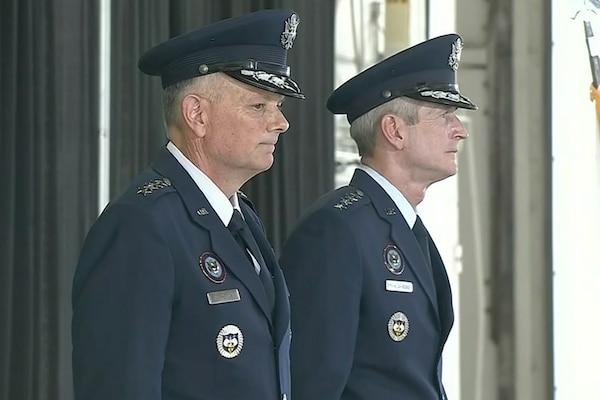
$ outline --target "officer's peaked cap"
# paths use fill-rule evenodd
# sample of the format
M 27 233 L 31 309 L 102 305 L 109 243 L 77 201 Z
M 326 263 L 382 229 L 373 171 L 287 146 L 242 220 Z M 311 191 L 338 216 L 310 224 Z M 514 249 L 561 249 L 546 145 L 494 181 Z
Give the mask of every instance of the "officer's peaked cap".
M 259 88 L 296 98 L 305 98 L 297 84 L 290 78 L 290 68 L 287 64 L 287 52 L 293 45 L 299 22 L 297 14 L 291 10 L 272 9 L 264 10 L 219 21 L 185 34 L 180 35 L 154 47 L 141 56 L 138 63 L 140 70 L 146 74 L 161 76 L 163 89 L 184 80 L 216 72 L 224 72 L 236 79 Z
M 459 35 L 450 34 L 431 39 L 395 54 L 360 73 L 343 84 L 330 95 L 327 102 L 327 107 L 333 114 L 346 114 L 349 122 L 353 121 L 357 118 L 376 107 L 394 98 L 404 96 L 428 102 L 439 103 L 472 110 L 477 108 L 471 101 L 460 93 L 456 78 L 462 47 L 462 41 Z

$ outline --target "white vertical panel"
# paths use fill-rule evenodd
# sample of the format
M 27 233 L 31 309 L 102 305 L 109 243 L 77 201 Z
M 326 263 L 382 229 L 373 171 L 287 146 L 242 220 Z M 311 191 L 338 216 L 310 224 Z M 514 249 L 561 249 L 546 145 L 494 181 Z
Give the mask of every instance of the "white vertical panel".
M 447 1 L 449 0 L 429 0 L 429 37 L 434 37 L 449 33 L 455 32 L 456 26 L 456 0 Z M 416 1 L 416 3 L 420 3 L 419 7 L 424 8 L 425 1 Z
M 556 400 L 592 400 L 600 398 L 598 391 L 597 365 L 600 358 L 600 349 L 598 308 L 600 304 L 600 142 L 594 106 L 589 97 L 589 88 L 592 81 L 582 19 L 592 19 L 597 45 L 600 46 L 600 20 L 592 14 L 580 14 L 577 20 L 571 19 L 573 9 L 567 8 L 565 0 L 553 0 L 553 83 L 552 114 L 553 166 L 553 234 L 554 284 L 554 364 Z
M 110 71 L 111 53 L 110 49 L 111 31 L 111 0 L 100 0 L 100 7 L 99 23 L 100 31 L 100 51 L 99 58 L 100 62 L 99 71 L 99 125 L 98 138 L 99 142 L 98 167 L 98 213 L 102 212 L 109 200 L 110 196 Z
M 427 1 L 423 0 L 413 0 L 409 1 L 410 13 L 410 18 L 409 31 L 411 42 L 410 44 L 413 45 L 428 39 L 427 24 Z M 452 7 L 454 0 L 448 0 L 443 3 L 443 8 L 448 8 L 448 6 Z

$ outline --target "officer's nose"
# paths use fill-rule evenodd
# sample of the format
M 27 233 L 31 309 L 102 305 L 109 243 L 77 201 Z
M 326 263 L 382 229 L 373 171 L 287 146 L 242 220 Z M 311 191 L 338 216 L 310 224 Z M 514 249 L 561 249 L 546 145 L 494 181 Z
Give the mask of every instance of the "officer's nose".
M 452 137 L 460 140 L 465 139 L 468 137 L 468 133 L 463 123 L 458 117 L 459 116 L 454 115 L 454 122 L 452 126 Z
M 273 118 L 271 124 L 271 131 L 275 131 L 281 134 L 285 132 L 289 129 L 289 123 L 282 111 L 279 107 L 278 107 L 274 113 Z

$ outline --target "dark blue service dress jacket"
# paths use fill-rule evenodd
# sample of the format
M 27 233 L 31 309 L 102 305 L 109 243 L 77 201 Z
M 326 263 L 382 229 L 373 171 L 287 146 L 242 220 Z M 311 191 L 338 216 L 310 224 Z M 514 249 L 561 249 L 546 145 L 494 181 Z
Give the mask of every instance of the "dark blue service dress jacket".
M 435 245 L 430 241 L 432 272 L 428 267 L 417 240 L 394 202 L 380 185 L 362 170 L 356 170 L 350 185 L 326 194 L 305 214 L 285 244 L 280 261 L 289 286 L 292 315 L 292 393 L 295 400 L 437 400 L 445 398 L 441 377 L 441 360 L 442 350 L 453 323 L 453 313 L 450 284 L 442 261 Z
M 273 400 L 290 399 L 289 353 L 290 335 L 290 314 L 287 288 L 272 248 L 265 238 L 262 224 L 248 200 L 241 198 L 240 205 L 247 222 L 254 234 L 273 280 L 277 302 L 271 311 L 261 282 L 252 264 L 189 175 L 165 148 L 153 165 L 138 178 L 122 196 L 108 206 L 89 232 L 83 247 L 74 280 L 72 333 L 75 398 L 79 400 Z

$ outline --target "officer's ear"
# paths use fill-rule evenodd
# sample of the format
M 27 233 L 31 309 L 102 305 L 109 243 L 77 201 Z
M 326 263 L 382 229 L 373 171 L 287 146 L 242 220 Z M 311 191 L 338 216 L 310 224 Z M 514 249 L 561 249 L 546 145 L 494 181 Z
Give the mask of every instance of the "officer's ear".
M 208 122 L 210 102 L 206 99 L 196 94 L 188 94 L 183 99 L 181 103 L 181 110 L 184 123 L 197 137 L 203 137 L 206 133 L 206 127 Z
M 406 139 L 406 133 L 407 125 L 404 120 L 399 117 L 398 115 L 390 113 L 383 116 L 380 122 L 380 127 L 384 142 L 396 149 L 400 150 L 404 147 Z

